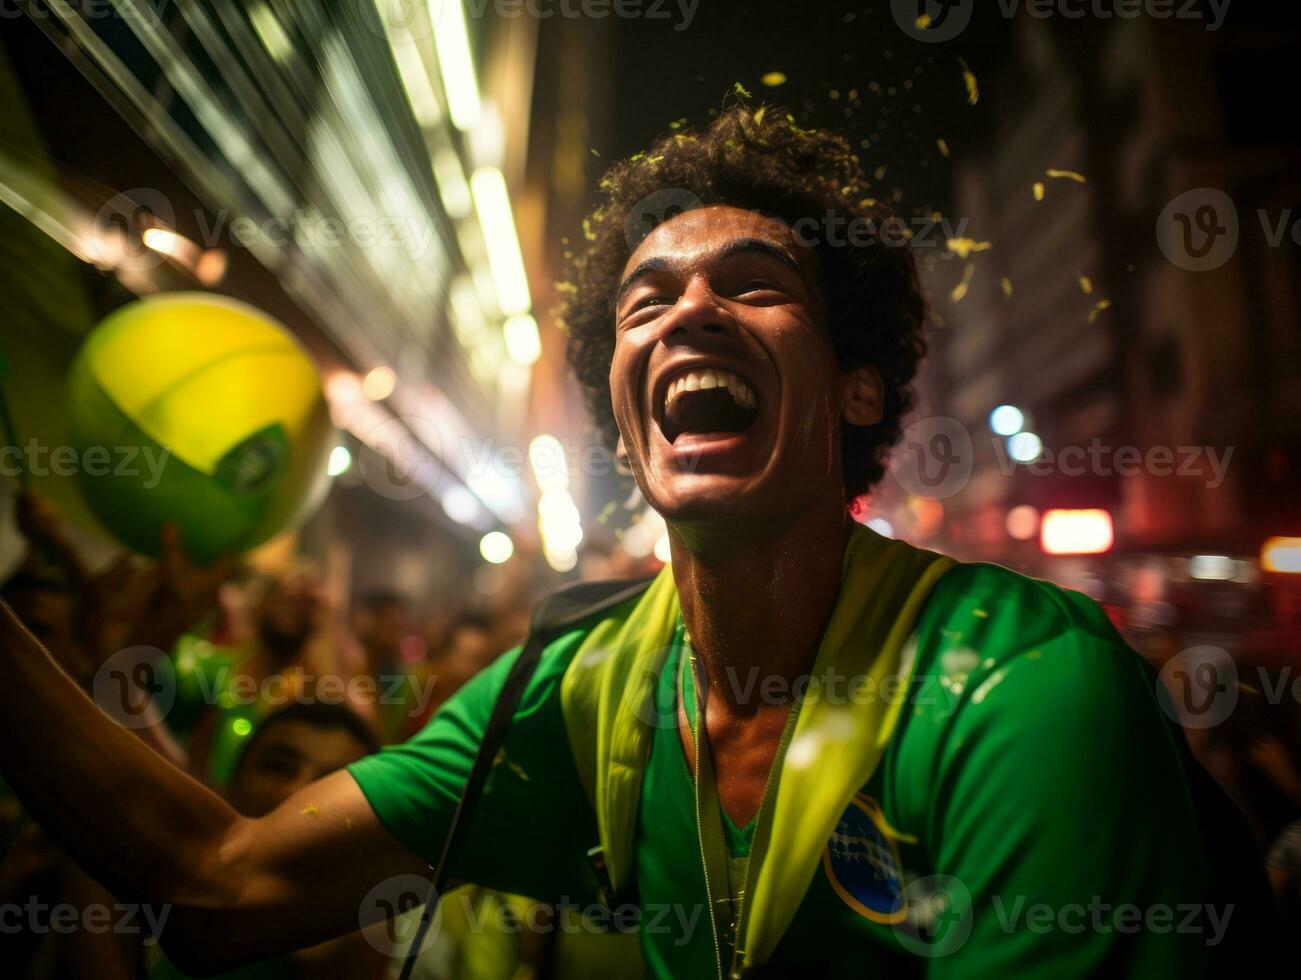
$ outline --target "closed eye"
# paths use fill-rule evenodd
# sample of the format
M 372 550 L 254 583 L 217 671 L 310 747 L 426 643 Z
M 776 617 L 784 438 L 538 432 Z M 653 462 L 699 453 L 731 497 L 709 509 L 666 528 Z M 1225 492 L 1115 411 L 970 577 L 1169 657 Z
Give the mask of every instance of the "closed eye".
M 787 290 L 772 281 L 758 279 L 748 281 L 732 291 L 732 295 L 737 298 L 764 293 L 777 294 L 783 297 L 787 296 Z
M 641 299 L 634 303 L 630 311 L 631 312 L 657 305 L 667 305 L 671 303 L 668 297 L 661 295 L 652 294 Z

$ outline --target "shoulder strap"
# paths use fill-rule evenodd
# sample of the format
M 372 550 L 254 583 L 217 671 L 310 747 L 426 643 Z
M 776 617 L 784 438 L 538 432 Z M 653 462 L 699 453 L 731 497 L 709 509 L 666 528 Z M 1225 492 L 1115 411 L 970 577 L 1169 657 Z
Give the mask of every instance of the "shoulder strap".
M 578 583 L 545 597 L 534 609 L 527 638 L 496 699 L 468 777 L 445 836 L 438 861 L 431 869 L 430 887 L 418 929 L 407 952 L 399 980 L 409 980 L 446 884 L 449 859 L 464 838 L 493 764 L 504 741 L 523 694 L 536 671 L 544 648 L 563 632 L 580 622 L 635 596 L 646 588 L 651 579 Z

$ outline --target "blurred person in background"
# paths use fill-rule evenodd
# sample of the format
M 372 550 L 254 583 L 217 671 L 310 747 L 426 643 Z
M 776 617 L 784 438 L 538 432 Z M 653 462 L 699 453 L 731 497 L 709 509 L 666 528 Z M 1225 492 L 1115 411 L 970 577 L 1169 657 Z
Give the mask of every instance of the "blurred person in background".
M 269 813 L 303 787 L 378 750 L 380 745 L 365 720 L 343 705 L 302 701 L 267 715 L 243 745 L 224 796 L 237 812 L 253 818 Z M 97 977 L 103 980 L 184 980 L 185 976 L 163 957 L 155 942 L 141 943 L 141 936 L 78 930 L 56 944 L 52 974 L 57 977 Z M 226 980 L 364 980 L 383 976 L 385 958 L 359 931 L 317 946 L 221 975 Z M 114 897 L 66 860 L 62 862 L 62 898 L 82 909 L 95 905 L 114 907 Z
M 256 578 L 244 596 L 250 609 L 248 634 L 231 644 L 208 640 L 205 630 L 191 631 L 180 638 L 170 654 L 176 680 L 176 699 L 168 715 L 169 726 L 187 737 L 193 769 L 215 785 L 223 785 L 231 776 L 236 758 L 259 720 L 277 708 L 302 698 L 324 679 L 342 680 L 344 676 L 330 618 L 330 605 L 316 572 L 304 564 Z

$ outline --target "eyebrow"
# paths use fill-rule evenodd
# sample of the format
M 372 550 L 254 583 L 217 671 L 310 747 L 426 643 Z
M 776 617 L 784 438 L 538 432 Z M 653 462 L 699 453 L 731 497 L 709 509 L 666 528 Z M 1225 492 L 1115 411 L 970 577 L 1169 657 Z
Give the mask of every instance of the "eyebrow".
M 785 249 L 766 240 L 754 238 L 741 238 L 730 241 L 712 257 L 712 261 L 723 261 L 742 254 L 758 254 L 777 259 L 803 278 L 803 271 L 794 257 Z M 638 279 L 655 272 L 672 271 L 677 264 L 663 256 L 655 256 L 642 261 L 623 279 L 614 295 L 613 304 L 616 310 L 624 295 Z

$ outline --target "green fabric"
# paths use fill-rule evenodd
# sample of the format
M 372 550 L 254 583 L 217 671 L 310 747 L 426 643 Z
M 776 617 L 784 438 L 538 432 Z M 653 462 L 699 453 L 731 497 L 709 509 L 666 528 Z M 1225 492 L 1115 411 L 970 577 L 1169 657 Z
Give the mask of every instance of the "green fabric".
M 680 695 L 688 722 L 694 734 L 697 729 L 694 671 L 683 669 L 682 642 L 683 636 L 680 631 L 675 637 L 670 659 L 665 668 L 665 675 L 679 677 Z M 748 858 L 753 843 L 754 831 L 758 821 L 757 812 L 743 828 L 737 826 L 725 808 L 720 808 L 723 830 L 729 854 L 732 858 Z
M 235 767 L 256 728 L 271 711 L 273 707 L 233 690 L 232 683 L 239 674 L 239 665 L 251 655 L 245 647 L 221 647 L 194 634 L 185 634 L 178 641 L 170 655 L 175 681 L 175 700 L 168 714 L 168 722 L 173 731 L 187 741 L 206 712 L 213 712 L 208 753 L 207 779 L 213 786 L 225 786 L 233 776 Z
M 1155 977 L 1204 975 L 1212 923 L 1204 914 L 1197 922 L 1205 932 L 1121 928 L 1103 912 L 1105 928 L 1077 930 L 1076 906 L 1089 923 L 1093 907 L 1132 903 L 1144 910 L 1208 902 L 1208 854 L 1187 791 L 1190 758 L 1155 701 L 1155 678 L 1087 598 L 992 565 L 963 565 L 944 573 L 926 601 L 901 665 L 914 664 L 893 703 L 898 713 L 878 763 L 824 836 L 809 842 L 819 856 L 813 874 L 766 963 L 806 976 L 1086 976 L 1104 971 Z M 524 698 L 453 874 L 485 885 L 542 898 L 596 894 L 582 855 L 601 838 L 558 696 L 577 654 L 594 635 L 614 636 L 636 599 L 550 643 Z M 651 658 L 649 726 L 638 780 L 630 865 L 642 910 L 641 944 L 647 972 L 660 978 L 716 975 L 689 772 L 676 727 L 674 674 L 664 671 L 670 648 Z M 508 654 L 451 699 L 417 738 L 349 767 L 382 821 L 410 849 L 433 861 L 492 703 L 515 654 Z M 925 891 L 941 874 L 961 883 L 931 939 L 915 938 L 907 917 L 929 907 Z M 844 781 L 822 748 L 805 756 L 811 781 Z M 595 702 L 609 711 L 616 707 L 612 685 Z M 1036 908 L 1055 913 L 1047 929 Z M 620 658 L 618 645 L 605 645 L 604 655 Z
M 596 821 L 571 757 L 558 692 L 562 676 L 589 629 L 579 628 L 559 638 L 546 649 L 539 668 L 523 694 L 505 743 L 487 780 L 480 806 L 450 870 L 453 877 L 505 892 L 550 901 L 596 899 L 597 885 L 584 856 L 598 839 Z M 382 822 L 406 847 L 434 863 L 497 695 L 517 655 L 518 648 L 502 656 L 463 687 L 444 704 L 420 733 L 405 743 L 388 747 L 348 767 Z
M 645 767 L 654 734 L 646 720 L 652 710 L 654 692 L 681 611 L 670 567 L 666 565 L 642 594 L 611 611 L 589 632 L 565 673 L 561 689 L 562 710 L 570 748 L 595 811 L 605 863 L 614 891 L 621 892 L 633 877 L 632 851 Z

